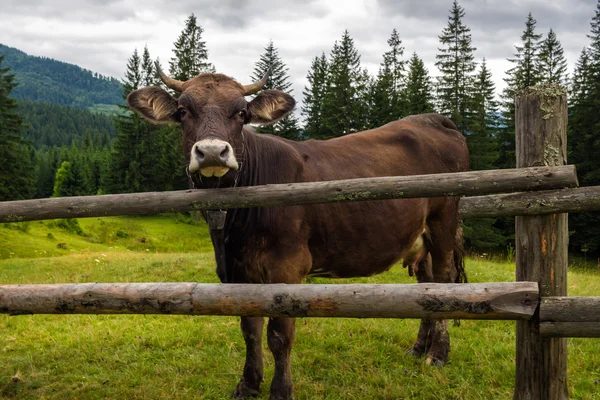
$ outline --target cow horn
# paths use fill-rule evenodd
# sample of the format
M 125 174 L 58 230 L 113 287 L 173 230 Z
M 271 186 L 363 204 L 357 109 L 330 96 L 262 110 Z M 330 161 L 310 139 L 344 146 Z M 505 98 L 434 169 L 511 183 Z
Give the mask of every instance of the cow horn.
M 158 61 L 156 61 L 155 64 L 157 72 L 162 82 L 168 87 L 176 91 L 181 92 L 183 91 L 183 86 L 184 82 L 172 78 L 166 75 L 162 70 Z
M 244 95 L 251 95 L 256 93 L 264 87 L 271 72 L 270 68 L 269 68 L 261 80 L 254 83 L 248 85 L 244 85 Z

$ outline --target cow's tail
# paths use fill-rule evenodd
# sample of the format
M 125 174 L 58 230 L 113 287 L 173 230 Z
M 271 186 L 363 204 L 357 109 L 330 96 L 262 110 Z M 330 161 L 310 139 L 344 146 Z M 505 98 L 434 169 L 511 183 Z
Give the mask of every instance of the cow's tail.
M 464 248 L 464 241 L 463 234 L 462 221 L 459 221 L 458 226 L 455 237 L 455 242 L 453 256 L 453 268 L 455 275 L 454 279 L 454 283 L 468 283 L 468 280 L 465 269 L 464 257 L 465 253 Z M 455 318 L 454 322 L 454 326 L 460 326 L 460 320 Z
M 463 234 L 462 221 L 459 221 L 458 226 L 455 237 L 455 242 L 453 256 L 453 268 L 455 272 L 455 276 L 454 283 L 468 283 L 468 280 L 465 269 L 464 256 L 465 255 Z

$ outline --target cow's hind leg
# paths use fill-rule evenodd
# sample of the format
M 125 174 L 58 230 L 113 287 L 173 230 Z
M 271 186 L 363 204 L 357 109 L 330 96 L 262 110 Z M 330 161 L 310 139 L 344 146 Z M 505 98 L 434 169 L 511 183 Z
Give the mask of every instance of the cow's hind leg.
M 428 352 L 432 342 L 433 337 L 435 321 L 428 319 L 422 319 L 420 325 L 418 336 L 416 341 L 413 346 L 409 349 L 407 353 L 419 357 Z M 418 263 L 415 269 L 416 276 L 419 283 L 432 282 L 433 278 L 431 264 L 431 256 L 429 253 L 425 258 Z
M 264 323 L 264 318 L 260 317 L 241 317 L 241 328 L 246 345 L 246 359 L 242 377 L 234 392 L 234 397 L 240 399 L 258 396 L 260 385 L 263 380 L 263 366 L 262 343 L 262 334 Z
M 457 236 L 456 235 L 458 222 L 455 211 L 451 204 L 444 210 L 445 218 L 436 218 L 428 221 L 428 225 L 431 237 L 428 247 L 430 251 L 432 262 L 431 266 L 433 278 L 433 282 L 440 283 L 448 283 L 455 282 L 457 277 L 457 270 L 454 264 L 455 260 L 455 253 Z M 450 349 L 450 337 L 448 331 L 448 327 L 447 320 L 436 320 L 432 321 L 433 327 L 431 330 L 431 345 L 428 350 L 425 363 L 440 366 L 446 363 Z
M 275 369 L 271 387 L 270 400 L 287 400 L 293 398 L 293 394 L 291 374 L 291 363 L 290 359 L 291 351 L 295 334 L 295 318 L 270 318 L 267 329 L 269 349 L 272 351 L 274 357 Z

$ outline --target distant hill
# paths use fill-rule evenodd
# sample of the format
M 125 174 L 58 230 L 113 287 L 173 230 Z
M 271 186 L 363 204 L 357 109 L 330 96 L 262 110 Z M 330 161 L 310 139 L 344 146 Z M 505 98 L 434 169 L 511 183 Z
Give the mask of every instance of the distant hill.
M 29 55 L 17 49 L 0 44 L 0 55 L 5 56 L 3 66 L 9 67 L 16 76 L 16 80 L 19 84 L 13 91 L 11 97 L 21 100 L 26 100 L 49 103 L 78 108 L 88 108 L 93 107 L 104 111 L 113 109 L 112 105 L 123 104 L 122 91 L 122 84 L 115 78 L 103 76 L 75 65 L 48 58 Z
M 117 134 L 112 116 L 54 104 L 40 103 L 22 100 L 19 103 L 20 113 L 24 116 L 26 125 L 25 136 L 38 149 L 55 146 L 69 146 L 74 141 L 80 142 L 87 135 L 96 142 L 109 143 Z

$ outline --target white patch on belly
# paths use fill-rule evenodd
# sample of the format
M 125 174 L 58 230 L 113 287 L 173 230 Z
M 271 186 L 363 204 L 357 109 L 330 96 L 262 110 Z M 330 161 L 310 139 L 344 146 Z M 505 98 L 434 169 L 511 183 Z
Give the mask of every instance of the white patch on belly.
M 422 248 L 424 244 L 423 236 L 419 235 L 418 237 L 407 252 L 404 258 L 409 258 L 417 254 Z

